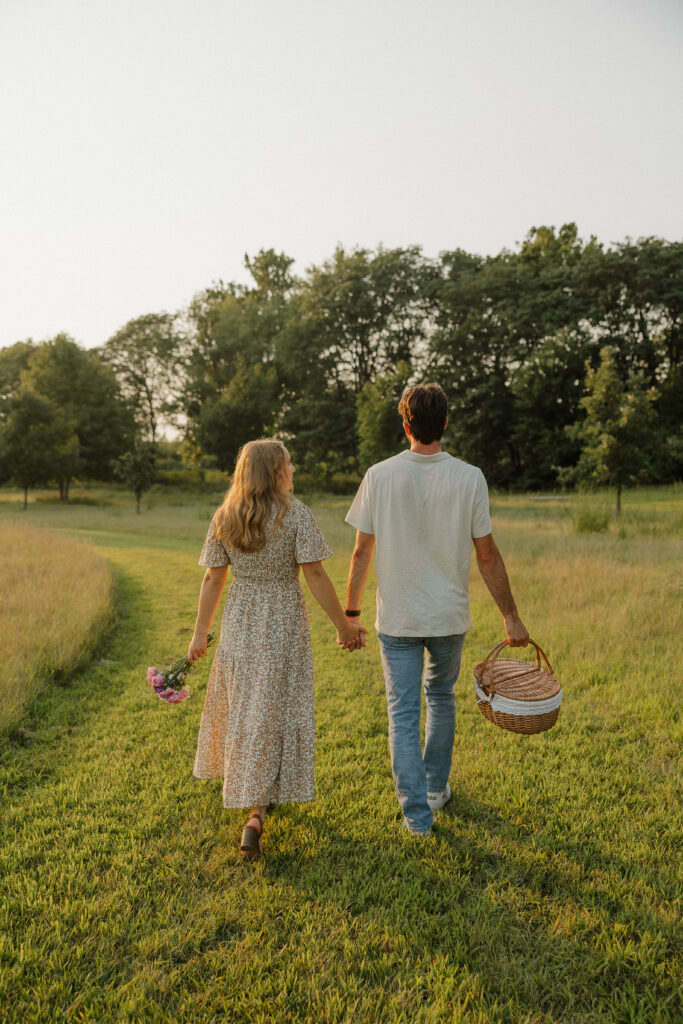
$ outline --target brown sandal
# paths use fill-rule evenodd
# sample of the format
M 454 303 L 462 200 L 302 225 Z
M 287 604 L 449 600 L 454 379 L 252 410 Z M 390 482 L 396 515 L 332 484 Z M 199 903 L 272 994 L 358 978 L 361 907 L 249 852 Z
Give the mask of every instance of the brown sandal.
M 262 837 L 264 820 L 260 815 L 255 813 L 250 815 L 243 829 L 240 847 L 242 858 L 247 861 L 257 861 L 262 855 Z M 258 830 L 249 824 L 255 820 L 259 822 L 259 826 Z

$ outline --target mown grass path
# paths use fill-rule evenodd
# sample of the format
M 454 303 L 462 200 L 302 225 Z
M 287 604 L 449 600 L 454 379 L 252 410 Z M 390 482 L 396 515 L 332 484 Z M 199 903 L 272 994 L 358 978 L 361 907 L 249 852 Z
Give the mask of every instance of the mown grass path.
M 31 712 L 28 742 L 7 744 L 1 753 L 3 919 L 0 940 L 0 1003 L 3 1021 L 212 1021 L 562 1022 L 678 1021 L 683 1013 L 680 961 L 680 699 L 676 690 L 680 635 L 678 537 L 572 537 L 561 514 L 518 500 L 494 506 L 494 529 L 504 551 L 525 619 L 556 663 L 566 694 L 558 727 L 538 738 L 513 737 L 485 722 L 473 703 L 471 669 L 501 633 L 497 615 L 475 579 L 475 621 L 457 688 L 458 722 L 451 807 L 439 815 L 439 839 L 418 845 L 400 833 L 388 761 L 383 686 L 376 644 L 356 656 L 339 651 L 319 609 L 311 606 L 316 675 L 318 800 L 312 805 L 279 807 L 268 822 L 265 860 L 255 867 L 242 864 L 236 847 L 243 815 L 221 809 L 220 782 L 200 783 L 190 773 L 210 659 L 193 675 L 191 700 L 175 708 L 155 700 L 144 678 L 147 665 L 185 649 L 202 572 L 195 564 L 213 501 L 160 504 L 139 518 L 117 507 L 37 510 L 34 520 L 90 538 L 111 563 L 118 579 L 121 621 L 95 663 L 63 688 L 51 687 Z M 340 593 L 353 534 L 341 524 L 346 503 L 335 499 L 312 506 L 337 555 L 329 564 Z

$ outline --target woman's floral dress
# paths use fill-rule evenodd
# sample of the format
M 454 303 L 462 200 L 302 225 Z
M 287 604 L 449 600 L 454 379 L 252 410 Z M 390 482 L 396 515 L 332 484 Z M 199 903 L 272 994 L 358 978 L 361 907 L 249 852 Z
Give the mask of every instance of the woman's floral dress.
M 212 538 L 212 522 L 198 564 L 208 567 L 231 565 L 234 578 L 225 603 L 220 639 L 211 670 L 199 732 L 194 774 L 199 779 L 223 777 L 223 802 L 226 809 L 314 799 L 314 697 L 312 656 L 307 611 L 298 577 L 300 564 L 323 560 L 332 554 L 311 511 L 300 501 L 292 500 L 279 528 L 269 527 L 265 546 L 257 552 L 244 554 Z

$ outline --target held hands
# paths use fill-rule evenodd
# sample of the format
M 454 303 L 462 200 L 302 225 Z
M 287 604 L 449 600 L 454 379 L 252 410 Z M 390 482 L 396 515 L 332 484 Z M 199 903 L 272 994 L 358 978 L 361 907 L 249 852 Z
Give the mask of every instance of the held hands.
M 367 633 L 367 628 L 363 626 L 357 617 L 346 618 L 346 625 L 338 631 L 336 642 L 339 646 L 349 651 L 352 651 L 366 646 L 365 637 Z
M 193 663 L 203 656 L 207 650 L 207 638 L 208 634 L 195 632 L 190 643 L 188 650 L 188 662 Z

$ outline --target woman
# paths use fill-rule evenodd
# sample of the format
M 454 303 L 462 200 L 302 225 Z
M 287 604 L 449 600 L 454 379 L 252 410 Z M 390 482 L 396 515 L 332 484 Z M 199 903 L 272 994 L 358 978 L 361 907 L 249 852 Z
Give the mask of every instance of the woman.
M 196 778 L 224 777 L 223 802 L 226 808 L 251 807 L 242 835 L 241 850 L 244 859 L 257 860 L 262 853 L 262 836 L 266 810 L 270 804 L 314 800 L 313 668 L 308 619 L 298 575 L 300 565 L 310 589 L 338 631 L 338 642 L 351 648 L 364 644 L 365 629 L 348 621 L 321 561 L 332 554 L 310 510 L 290 495 L 295 470 L 285 446 L 276 439 L 247 442 L 238 455 L 232 484 L 213 519 L 198 563 L 208 568 L 201 586 L 195 631 L 187 654 L 191 662 L 206 654 L 208 632 L 226 579 L 229 564 L 234 578 L 225 604 L 220 641 L 214 659 L 201 720 L 194 771 Z

